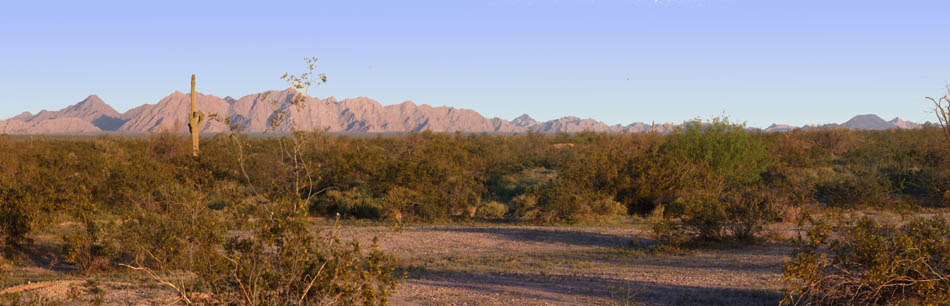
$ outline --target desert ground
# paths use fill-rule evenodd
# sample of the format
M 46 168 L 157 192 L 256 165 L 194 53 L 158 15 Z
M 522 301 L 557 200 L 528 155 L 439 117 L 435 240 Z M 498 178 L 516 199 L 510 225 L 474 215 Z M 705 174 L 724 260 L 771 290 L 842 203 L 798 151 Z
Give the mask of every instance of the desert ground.
M 344 239 L 356 239 L 368 245 L 373 237 L 378 237 L 380 248 L 396 257 L 405 277 L 389 300 L 394 305 L 755 305 L 776 305 L 783 295 L 782 265 L 792 248 L 780 239 L 751 246 L 713 246 L 677 253 L 649 251 L 650 242 L 646 223 L 594 226 L 533 226 L 481 223 L 472 224 L 407 226 L 398 229 L 380 224 L 344 225 L 340 232 Z M 86 277 L 75 272 L 66 264 L 50 261 L 41 255 L 43 250 L 36 250 L 32 262 L 15 266 L 4 282 L 3 293 L 16 293 L 25 301 L 64 305 L 104 304 L 109 305 L 167 305 L 179 303 L 173 291 L 138 274 L 120 270 Z M 37 239 L 53 239 L 54 235 L 41 236 Z M 775 232 L 791 233 L 787 228 Z

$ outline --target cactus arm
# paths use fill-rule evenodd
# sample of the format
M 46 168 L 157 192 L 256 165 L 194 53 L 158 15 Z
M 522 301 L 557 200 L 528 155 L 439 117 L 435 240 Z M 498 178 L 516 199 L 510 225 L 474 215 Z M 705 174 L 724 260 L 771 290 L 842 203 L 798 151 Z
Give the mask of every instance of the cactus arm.
M 188 125 L 190 134 L 197 130 L 198 132 L 203 127 L 206 122 L 206 118 L 203 112 L 198 111 L 193 113 L 189 116 L 189 121 Z
M 199 111 L 198 113 L 197 111 L 198 117 L 198 125 L 199 129 L 204 126 L 204 125 L 206 121 L 205 115 L 204 113 Z

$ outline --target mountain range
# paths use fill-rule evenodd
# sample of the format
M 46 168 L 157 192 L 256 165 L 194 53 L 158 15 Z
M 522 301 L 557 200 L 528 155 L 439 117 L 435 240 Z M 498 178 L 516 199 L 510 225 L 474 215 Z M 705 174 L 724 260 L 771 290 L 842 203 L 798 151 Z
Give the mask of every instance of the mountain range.
M 890 121 L 886 121 L 878 116 L 873 114 L 866 114 L 864 115 L 858 115 L 843 123 L 839 124 L 828 124 L 813 126 L 798 127 L 780 124 L 773 124 L 762 130 L 768 132 L 785 132 L 794 130 L 799 128 L 806 129 L 830 129 L 841 128 L 855 130 L 878 130 L 901 129 L 915 129 L 920 128 L 922 124 L 906 121 L 896 117 Z
M 417 105 L 410 101 L 386 106 L 366 97 L 338 100 L 333 97 L 322 99 L 299 95 L 300 103 L 294 103 L 298 93 L 291 88 L 281 91 L 274 90 L 245 96 L 238 99 L 196 93 L 198 109 L 218 120 L 208 120 L 201 129 L 201 133 L 215 133 L 229 131 L 229 124 L 239 126 L 247 133 L 277 132 L 283 133 L 295 130 L 324 130 L 328 132 L 367 133 L 384 133 L 418 131 L 515 133 L 531 131 L 550 133 L 591 131 L 596 132 L 670 132 L 678 126 L 671 123 L 649 124 L 638 122 L 627 125 L 609 125 L 599 121 L 569 116 L 540 123 L 526 114 L 509 121 L 498 118 L 487 118 L 472 110 L 441 106 Z M 34 115 L 28 112 L 0 121 L 0 134 L 85 134 L 109 132 L 114 133 L 139 134 L 167 131 L 182 133 L 187 131 L 186 115 L 190 110 L 190 96 L 177 91 L 153 104 L 147 104 L 119 113 L 94 94 L 73 105 L 57 111 L 44 110 Z M 807 126 L 802 128 L 844 128 L 860 130 L 907 129 L 920 128 L 919 124 L 898 119 L 886 121 L 875 115 L 859 115 L 844 123 L 818 126 Z M 774 124 L 762 131 L 771 132 L 790 131 L 798 127 Z M 285 119 L 273 124 L 278 113 L 282 113 Z

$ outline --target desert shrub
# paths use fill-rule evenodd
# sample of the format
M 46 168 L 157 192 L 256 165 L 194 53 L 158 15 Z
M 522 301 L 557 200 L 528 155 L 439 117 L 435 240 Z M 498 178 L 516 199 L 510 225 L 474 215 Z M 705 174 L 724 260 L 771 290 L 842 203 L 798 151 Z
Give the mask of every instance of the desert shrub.
M 730 183 L 740 185 L 748 185 L 757 183 L 761 180 L 761 176 L 772 163 L 767 140 L 764 135 L 746 131 L 743 125 L 729 122 L 727 118 L 715 118 L 711 121 L 705 122 L 697 120 L 687 123 L 678 131 L 672 135 L 670 141 L 664 144 L 661 150 L 663 154 L 667 154 L 675 158 L 682 158 L 694 164 L 701 164 L 708 165 L 710 170 L 717 173 Z
M 763 192 L 750 191 L 739 194 L 727 194 L 726 199 L 730 204 L 726 208 L 726 213 L 728 217 L 726 227 L 727 231 L 736 239 L 746 241 L 755 239 L 757 235 L 765 231 L 767 224 L 778 218 L 781 212 L 780 206 L 772 196 Z
M 665 212 L 668 217 L 676 218 L 680 218 L 682 223 L 679 230 L 684 232 L 684 235 L 694 235 L 701 239 L 714 240 L 722 240 L 726 234 L 726 225 L 728 221 L 727 208 L 727 203 L 722 200 L 716 195 L 710 194 L 698 193 L 681 197 L 666 206 Z
M 35 219 L 34 214 L 36 212 L 30 210 L 18 201 L 6 200 L 0 204 L 0 249 L 13 246 L 20 246 L 29 241 L 28 235 L 31 231 L 33 227 L 33 223 Z
M 69 263 L 75 264 L 80 272 L 87 273 L 93 272 L 108 267 L 110 259 L 115 256 L 116 248 L 111 237 L 102 237 L 115 232 L 113 231 L 114 224 L 108 224 L 100 225 L 91 219 L 87 219 L 82 225 L 82 230 L 73 231 L 66 233 L 63 237 L 65 244 L 63 248 L 64 260 Z M 106 227 L 105 231 L 101 227 Z
M 876 221 L 867 216 L 856 220 L 812 220 L 812 227 L 807 232 L 807 237 L 799 237 L 792 261 L 784 266 L 784 275 L 790 288 L 782 304 L 801 305 L 857 305 L 940 304 L 950 300 L 950 226 L 944 217 L 936 217 L 929 219 L 915 218 L 901 225 Z
M 950 202 L 946 201 L 943 194 L 950 190 L 950 177 L 948 172 L 941 167 L 920 167 L 912 164 L 912 166 L 896 167 L 891 167 L 886 169 L 882 169 L 882 175 L 886 176 L 894 192 L 904 196 L 909 199 L 922 206 L 929 207 L 946 207 L 950 206 Z
M 690 238 L 686 232 L 681 229 L 681 227 L 674 225 L 670 219 L 666 218 L 656 219 L 651 226 L 650 237 L 659 245 L 677 247 L 689 242 Z
M 496 182 L 490 189 L 495 195 L 495 196 L 503 201 L 509 201 L 516 196 L 541 189 L 554 180 L 557 176 L 557 172 L 551 169 L 539 167 L 526 169 L 519 172 L 502 176 Z
M 310 207 L 311 214 L 321 216 L 332 216 L 339 213 L 343 218 L 372 219 L 380 219 L 383 215 L 383 209 L 380 203 L 380 200 L 356 189 L 352 189 L 346 191 L 330 190 L 315 198 Z
M 483 203 L 477 208 L 476 216 L 487 219 L 499 219 L 504 218 L 508 211 L 508 206 L 502 203 L 494 201 Z
M 686 160 L 659 153 L 659 146 L 654 146 L 645 153 L 634 158 L 630 163 L 633 183 L 636 187 L 632 188 L 633 198 L 629 206 L 631 212 L 643 214 L 651 212 L 656 208 L 674 199 L 677 193 L 684 189 L 689 182 L 684 178 L 689 177 L 694 168 L 687 166 Z
M 591 210 L 596 216 L 608 216 L 606 217 L 620 216 L 626 214 L 628 208 L 619 202 L 606 195 L 601 195 L 599 196 L 594 196 L 590 204 Z
M 654 229 L 662 231 L 677 231 L 676 236 L 690 237 L 694 239 L 709 241 L 720 241 L 728 238 L 740 240 L 751 240 L 764 230 L 766 225 L 777 217 L 779 212 L 772 200 L 761 192 L 747 192 L 737 193 L 733 192 L 723 194 L 697 193 L 686 195 L 672 202 L 665 207 L 666 218 L 676 218 L 680 219 L 680 224 L 674 224 L 668 220 Z M 673 236 L 673 233 L 654 233 L 660 236 Z
M 833 157 L 837 155 L 842 155 L 859 146 L 864 139 L 861 133 L 845 129 L 829 129 L 827 130 L 820 130 L 803 133 L 802 136 L 807 141 L 814 145 L 818 155 L 824 155 Z
M 292 210 L 282 209 L 278 205 L 268 204 L 261 211 L 259 220 L 251 237 L 231 237 L 224 245 L 225 268 L 210 274 L 199 274 L 203 281 L 213 284 L 212 300 L 216 303 L 248 305 L 310 305 L 314 304 L 365 305 L 386 305 L 388 296 L 398 283 L 393 258 L 380 251 L 375 240 L 367 253 L 358 241 L 343 243 L 338 236 L 339 227 L 335 226 L 317 236 L 311 233 L 304 222 L 298 220 Z
M 770 150 L 774 157 L 776 163 L 788 168 L 814 168 L 828 163 L 831 159 L 831 153 L 824 150 L 810 139 L 808 135 L 815 133 L 820 133 L 823 131 L 804 131 L 800 129 L 784 133 L 772 133 L 768 134 L 769 138 L 773 140 Z
M 186 303 L 200 303 L 234 305 L 380 304 L 384 304 L 396 283 L 393 261 L 373 244 L 371 249 L 365 251 L 358 242 L 344 243 L 336 235 L 337 228 L 318 236 L 309 230 L 304 214 L 290 203 L 273 203 L 257 197 L 238 202 L 223 211 L 212 210 L 200 194 L 179 186 L 161 187 L 164 198 L 159 211 L 135 211 L 120 226 L 116 260 L 123 266 L 142 273 L 157 283 L 175 290 Z M 243 220 L 231 229 L 221 220 Z
M 567 223 L 588 222 L 623 215 L 627 212 L 627 208 L 606 194 L 586 190 L 566 180 L 558 180 L 537 192 L 537 212 L 532 221 L 543 223 Z
M 435 215 L 440 212 L 429 212 L 419 207 L 426 208 L 431 206 L 421 206 L 422 199 L 422 195 L 415 191 L 404 187 L 394 187 L 385 193 L 382 199 L 383 206 L 385 210 L 386 215 L 398 219 L 402 219 L 406 217 L 410 219 L 415 218 L 417 214 L 430 215 Z
M 757 185 L 763 183 L 763 177 L 773 162 L 770 150 L 770 140 L 764 134 L 746 131 L 743 125 L 730 122 L 724 118 L 716 118 L 707 122 L 697 120 L 686 123 L 678 130 L 661 140 L 646 139 L 642 145 L 642 154 L 630 157 L 624 168 L 630 179 L 628 188 L 620 190 L 616 193 L 626 199 L 630 212 L 645 214 L 653 210 L 656 206 L 670 202 L 688 193 L 701 192 L 718 193 L 728 189 L 739 189 Z
M 190 302 L 195 292 L 208 289 L 209 282 L 196 281 L 195 275 L 212 275 L 222 272 L 225 261 L 219 254 L 225 239 L 226 229 L 221 217 L 213 210 L 209 208 L 203 194 L 193 185 L 173 184 L 162 186 L 157 186 L 153 205 L 132 209 L 125 214 L 115 231 L 116 252 L 113 260 L 124 269 L 140 272 L 162 286 L 175 290 L 184 301 Z
M 423 189 L 424 193 L 428 195 L 425 205 L 427 211 L 440 211 L 447 210 L 450 217 L 463 219 L 473 217 L 476 211 L 478 204 L 482 202 L 481 196 L 484 192 L 484 185 L 474 180 L 470 177 L 460 176 L 449 176 L 446 181 L 432 189 Z M 440 219 L 440 217 L 429 217 L 430 220 L 436 219 Z M 431 213 L 425 214 L 429 216 L 435 215 Z M 444 216 L 444 212 L 439 215 Z
M 538 196 L 531 194 L 522 194 L 513 198 L 511 202 L 511 208 L 514 218 L 531 220 L 536 218 L 539 212 L 538 203 Z
M 147 151 L 152 158 L 166 160 L 185 155 L 190 147 L 187 146 L 187 139 L 182 136 L 166 130 L 149 136 Z
M 815 186 L 816 197 L 821 201 L 829 206 L 840 207 L 883 206 L 894 201 L 891 195 L 892 194 L 890 185 L 884 180 L 877 177 L 875 172 L 864 170 L 859 170 L 857 174 L 846 170 L 837 172 L 836 174 L 827 178 Z

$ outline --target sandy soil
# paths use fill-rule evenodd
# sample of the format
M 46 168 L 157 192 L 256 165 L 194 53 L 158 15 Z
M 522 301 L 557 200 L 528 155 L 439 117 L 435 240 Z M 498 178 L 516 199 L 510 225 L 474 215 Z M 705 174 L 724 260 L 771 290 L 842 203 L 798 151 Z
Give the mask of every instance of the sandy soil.
M 394 305 L 572 305 L 605 304 L 681 305 L 776 305 L 781 297 L 781 267 L 791 249 L 781 246 L 765 246 L 697 251 L 686 255 L 652 255 L 642 249 L 650 242 L 637 236 L 647 235 L 634 228 L 594 227 L 454 226 L 439 227 L 414 227 L 395 234 L 387 228 L 366 228 L 350 229 L 348 234 L 361 240 L 378 235 L 383 250 L 393 253 L 409 268 L 408 279 L 401 284 L 392 300 Z
M 652 254 L 643 250 L 649 243 L 645 233 L 633 226 L 575 227 L 543 227 L 480 225 L 462 226 L 408 226 L 399 233 L 382 226 L 344 226 L 341 234 L 346 238 L 357 238 L 367 244 L 377 236 L 382 249 L 396 256 L 407 275 L 391 298 L 393 305 L 588 305 L 592 304 L 649 305 L 775 305 L 781 297 L 781 267 L 791 249 L 780 245 L 709 249 L 681 255 Z M 4 293 L 18 293 L 26 298 L 60 302 L 67 305 L 82 305 L 100 301 L 107 305 L 175 305 L 175 292 L 128 274 L 85 277 L 52 268 L 34 267 L 14 267 L 13 276 L 0 286 Z

